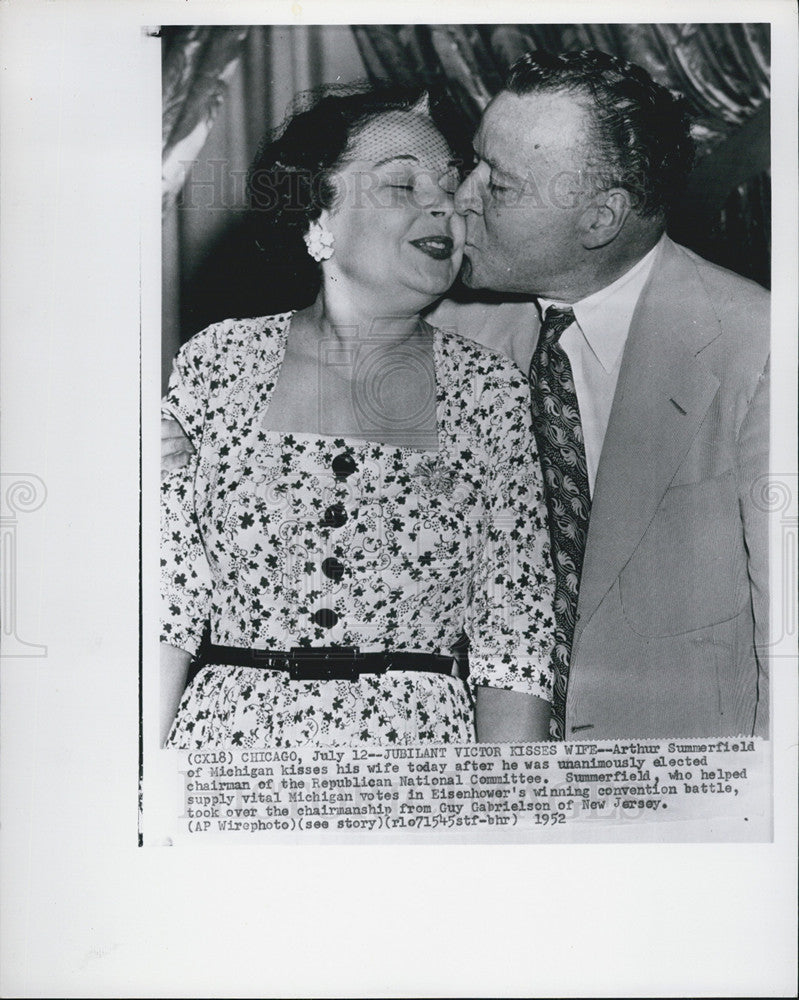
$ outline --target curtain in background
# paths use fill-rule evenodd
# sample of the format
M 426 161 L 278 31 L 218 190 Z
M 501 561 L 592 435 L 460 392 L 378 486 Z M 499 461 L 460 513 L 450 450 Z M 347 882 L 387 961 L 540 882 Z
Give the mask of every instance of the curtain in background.
M 162 81 L 163 103 L 162 128 L 162 176 L 165 207 L 175 198 L 185 179 L 186 166 L 199 152 L 207 139 L 228 84 L 237 66 L 248 28 L 175 27 L 162 29 Z
M 671 234 L 705 256 L 767 285 L 770 279 L 770 144 L 769 140 L 770 28 L 768 24 L 534 24 L 526 25 L 417 25 L 352 27 L 371 77 L 406 82 L 422 79 L 429 85 L 444 85 L 473 124 L 498 88 L 509 65 L 524 52 L 539 48 L 557 51 L 597 48 L 643 66 L 660 83 L 684 95 L 694 118 L 694 134 L 698 149 L 697 166 L 684 202 L 668 226 Z M 735 140 L 742 133 L 746 141 Z
M 257 286 L 259 268 L 245 224 L 245 181 L 247 171 L 266 132 L 280 126 L 297 94 L 325 84 L 347 84 L 368 76 L 349 25 L 316 25 L 312 26 L 254 26 L 248 28 L 162 28 L 164 112 L 164 163 L 163 265 L 162 284 L 163 383 L 168 377 L 172 358 L 183 340 L 207 324 L 223 318 L 269 311 L 270 290 Z

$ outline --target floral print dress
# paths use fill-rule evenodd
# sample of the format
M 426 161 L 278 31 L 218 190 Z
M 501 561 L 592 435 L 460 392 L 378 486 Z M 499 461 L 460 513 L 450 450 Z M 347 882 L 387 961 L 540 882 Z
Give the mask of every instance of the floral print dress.
M 523 691 L 551 701 L 554 579 L 550 567 L 541 475 L 531 429 L 527 381 L 511 362 L 454 334 L 434 330 L 438 451 L 425 451 L 351 438 L 265 430 L 262 422 L 282 365 L 291 313 L 218 323 L 199 333 L 182 348 L 176 360 L 163 411 L 178 420 L 197 450 L 189 466 L 166 476 L 162 483 L 162 640 L 195 654 L 207 622 L 213 644 L 285 651 L 298 646 L 357 646 L 362 651 L 426 652 L 450 656 L 464 631 L 470 640 L 468 681 L 438 673 L 401 671 L 363 675 L 357 680 L 297 681 L 283 671 L 217 664 L 203 666 L 183 695 L 167 745 L 187 749 L 220 746 L 265 747 L 370 743 L 467 742 L 475 740 L 473 694 L 478 684 Z

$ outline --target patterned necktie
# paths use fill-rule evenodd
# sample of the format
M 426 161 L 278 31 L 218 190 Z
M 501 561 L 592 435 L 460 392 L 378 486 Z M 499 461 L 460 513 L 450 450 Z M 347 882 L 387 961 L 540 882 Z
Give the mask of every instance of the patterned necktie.
M 565 739 L 565 708 L 570 659 L 581 575 L 590 511 L 590 493 L 581 421 L 572 370 L 568 357 L 557 341 L 574 319 L 572 310 L 549 307 L 544 317 L 529 373 L 534 431 L 544 476 L 553 561 L 556 579 L 555 610 L 556 640 L 553 656 L 554 680 L 552 723 L 553 737 Z

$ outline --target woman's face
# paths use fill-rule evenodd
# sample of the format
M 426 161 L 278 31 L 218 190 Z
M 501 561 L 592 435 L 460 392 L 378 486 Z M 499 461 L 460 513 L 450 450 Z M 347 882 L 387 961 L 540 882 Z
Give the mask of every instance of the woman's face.
M 419 309 L 447 291 L 454 281 L 460 267 L 465 237 L 465 222 L 453 210 L 453 195 L 458 183 L 457 169 L 446 141 L 427 117 L 412 111 L 387 112 L 371 120 L 357 136 L 335 176 L 338 194 L 332 208 L 323 212 L 321 220 L 334 236 L 334 254 L 323 266 L 328 280 L 343 281 L 371 297 L 378 297 L 388 305 L 403 303 Z

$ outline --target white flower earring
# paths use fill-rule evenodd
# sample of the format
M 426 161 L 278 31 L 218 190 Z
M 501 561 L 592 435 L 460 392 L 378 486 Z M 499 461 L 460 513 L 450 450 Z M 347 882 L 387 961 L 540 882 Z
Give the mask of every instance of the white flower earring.
M 314 220 L 310 224 L 308 231 L 304 235 L 304 241 L 311 257 L 318 262 L 328 259 L 332 256 L 334 239 L 332 234 L 318 220 Z

